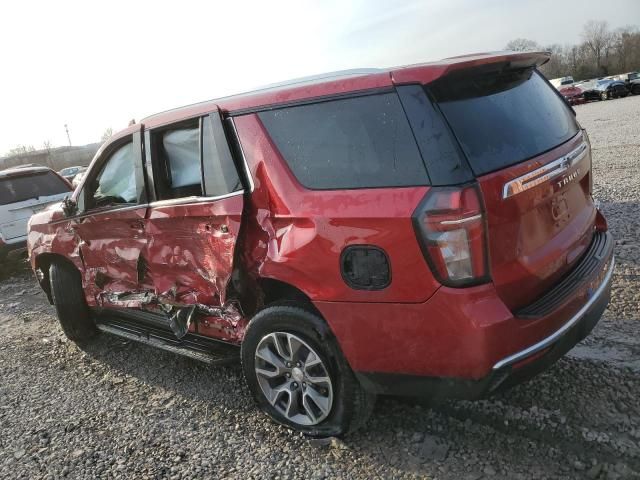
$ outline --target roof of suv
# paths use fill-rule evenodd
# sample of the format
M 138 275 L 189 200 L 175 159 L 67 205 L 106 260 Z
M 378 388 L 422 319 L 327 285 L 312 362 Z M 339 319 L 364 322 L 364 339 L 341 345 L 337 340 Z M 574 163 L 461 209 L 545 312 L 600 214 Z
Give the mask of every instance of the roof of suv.
M 244 93 L 198 103 L 166 111 L 144 118 L 141 122 L 147 127 L 154 127 L 211 112 L 217 108 L 232 115 L 240 114 L 255 110 L 267 108 L 271 105 L 302 101 L 306 99 L 343 94 L 355 91 L 389 87 L 400 84 L 413 83 L 425 84 L 456 71 L 491 64 L 508 64 L 515 67 L 522 66 L 540 66 L 549 60 L 550 52 L 513 52 L 505 51 L 474 54 L 448 58 L 433 62 L 382 69 L 360 69 L 335 72 L 291 80 L 286 82 L 271 85 Z M 124 132 L 129 132 L 136 129 L 131 127 Z
M 30 174 L 43 173 L 48 171 L 52 171 L 50 168 L 42 166 L 26 167 L 22 167 L 16 166 L 18 167 L 7 168 L 9 169 L 0 170 L 0 179 L 7 177 L 18 176 L 25 176 Z

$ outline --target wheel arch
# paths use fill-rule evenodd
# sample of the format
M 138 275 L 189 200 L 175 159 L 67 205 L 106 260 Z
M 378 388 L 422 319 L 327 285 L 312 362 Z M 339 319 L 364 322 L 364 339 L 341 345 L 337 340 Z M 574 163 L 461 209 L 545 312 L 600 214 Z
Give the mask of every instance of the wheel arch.
M 307 308 L 326 322 L 326 321 L 307 294 L 293 284 L 277 279 L 269 277 L 259 277 L 258 284 L 262 294 L 262 307 L 258 310 L 277 304 L 287 304 L 296 305 Z
M 40 286 L 46 294 L 50 304 L 53 304 L 49 274 L 49 269 L 52 264 L 57 262 L 66 264 L 78 272 L 77 266 L 73 262 L 63 255 L 54 253 L 46 252 L 47 253 L 42 253 L 37 256 L 34 263 L 35 273 Z

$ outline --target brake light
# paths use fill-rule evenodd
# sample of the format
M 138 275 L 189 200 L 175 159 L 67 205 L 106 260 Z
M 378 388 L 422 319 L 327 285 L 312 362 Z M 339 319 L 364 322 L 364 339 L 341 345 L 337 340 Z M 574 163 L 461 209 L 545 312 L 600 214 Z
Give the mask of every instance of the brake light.
M 489 281 L 484 214 L 477 185 L 461 187 L 435 187 L 430 190 L 414 214 L 414 226 L 425 257 L 436 278 L 444 285 L 459 287 L 482 283 Z

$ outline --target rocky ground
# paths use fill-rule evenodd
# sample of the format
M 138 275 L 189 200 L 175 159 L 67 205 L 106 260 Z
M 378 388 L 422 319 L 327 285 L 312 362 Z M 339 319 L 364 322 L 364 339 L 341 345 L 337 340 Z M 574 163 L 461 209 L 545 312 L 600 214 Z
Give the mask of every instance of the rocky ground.
M 314 443 L 270 422 L 255 408 L 237 366 L 211 369 L 199 363 L 105 335 L 83 351 L 64 338 L 51 309 L 28 271 L 18 265 L 16 271 L 0 269 L 0 361 L 0 478 L 373 478 L 504 479 L 559 478 L 614 479 L 640 478 L 640 329 L 638 308 L 640 300 L 640 130 L 637 119 L 640 108 L 640 96 L 577 106 L 579 122 L 590 132 L 594 154 L 594 189 L 616 238 L 617 263 L 611 306 L 592 335 L 546 373 L 510 391 L 479 402 L 452 402 L 431 408 L 399 399 L 381 398 L 367 427 L 342 441 L 334 440 L 327 445 Z

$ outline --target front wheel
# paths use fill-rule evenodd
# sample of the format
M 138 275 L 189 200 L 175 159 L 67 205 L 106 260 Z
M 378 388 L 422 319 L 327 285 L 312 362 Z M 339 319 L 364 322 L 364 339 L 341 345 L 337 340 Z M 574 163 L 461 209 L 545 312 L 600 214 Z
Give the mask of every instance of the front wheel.
M 373 409 L 376 397 L 364 391 L 356 379 L 324 321 L 308 308 L 289 306 L 272 306 L 258 313 L 250 323 L 242 345 L 242 364 L 247 383 L 258 405 L 275 421 L 310 436 L 316 437 L 337 436 L 349 433 L 363 425 Z
M 605 101 L 606 100 L 608 99 L 608 93 L 605 91 L 601 93 L 601 100 Z
M 79 272 L 71 266 L 65 263 L 60 262 L 51 264 L 49 271 L 49 278 L 53 302 L 63 331 L 70 340 L 80 344 L 86 342 L 97 334 L 97 329 L 90 315 L 89 309 L 86 303 Z

